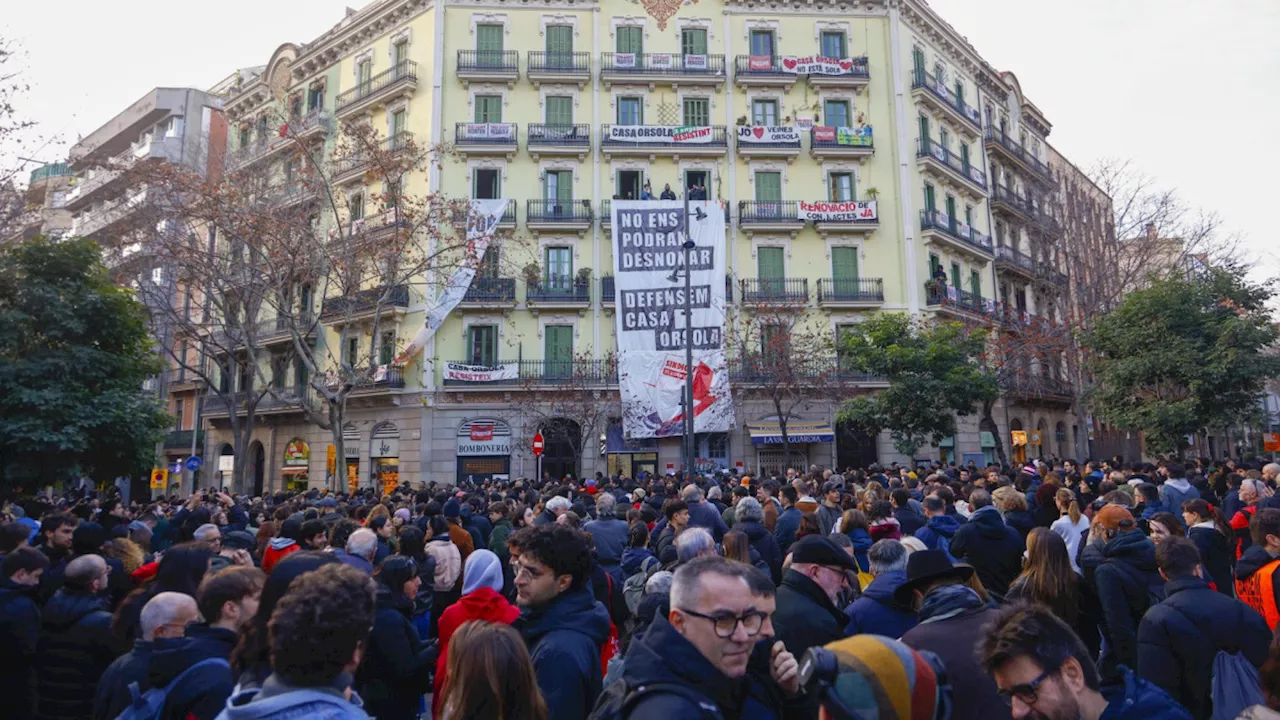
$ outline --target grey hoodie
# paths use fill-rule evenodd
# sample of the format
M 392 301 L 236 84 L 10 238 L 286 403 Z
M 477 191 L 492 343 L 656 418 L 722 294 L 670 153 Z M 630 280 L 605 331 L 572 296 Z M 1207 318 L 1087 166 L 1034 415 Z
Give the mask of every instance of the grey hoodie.
M 364 703 L 353 690 L 349 702 L 336 687 L 312 688 L 289 687 L 273 674 L 263 684 L 262 688 L 237 688 L 228 700 L 225 709 L 217 716 L 217 720 L 292 720 L 296 719 L 341 720 L 368 720 L 369 716 L 362 708 Z
M 1177 518 L 1181 518 L 1182 504 L 1186 501 L 1199 498 L 1200 494 L 1185 478 L 1167 479 L 1159 490 L 1159 498 L 1165 509 Z

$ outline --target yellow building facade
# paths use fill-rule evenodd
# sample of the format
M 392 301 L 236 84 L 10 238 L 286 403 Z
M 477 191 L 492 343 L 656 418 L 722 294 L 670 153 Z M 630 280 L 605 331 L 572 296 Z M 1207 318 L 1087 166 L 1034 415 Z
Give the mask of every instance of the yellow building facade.
M 1046 159 L 1049 123 L 1024 96 L 1014 76 L 994 71 L 956 31 L 923 2 L 801 3 L 623 1 L 521 3 L 382 0 L 350 15 L 326 34 L 302 46 L 285 45 L 226 101 L 234 141 L 254 154 L 259 118 L 290 97 L 332 137 L 336 123 L 363 120 L 388 137 L 408 132 L 421 144 L 449 148 L 448 157 L 422 174 L 408 191 L 508 200 L 504 242 L 486 258 L 472 289 L 404 374 L 402 386 L 371 389 L 352 410 L 353 461 L 361 479 L 371 481 L 390 460 L 378 441 L 395 438 L 398 472 L 412 481 L 445 481 L 490 475 L 533 476 L 538 470 L 529 440 L 548 419 L 577 423 L 585 441 L 548 446 L 541 469 L 554 475 L 679 468 L 679 442 L 626 443 L 609 420 L 588 419 L 583 397 L 616 404 L 610 201 L 665 194 L 719 201 L 727 209 L 728 300 L 734 317 L 748 318 L 753 305 L 784 303 L 830 337 L 872 312 L 931 313 L 993 327 L 1031 315 L 1052 317 L 1066 284 L 1053 217 L 1057 198 Z M 765 433 L 746 428 L 779 420 L 767 404 L 735 387 L 738 426 L 726 435 L 699 437 L 699 464 L 749 469 L 903 461 L 888 441 L 835 428 L 833 401 L 797 408 L 794 419 L 818 429 L 786 459 Z M 915 457 L 991 461 L 996 434 L 1008 441 L 1014 417 L 1036 437 L 1024 455 L 1072 455 L 1071 439 L 1052 434 L 1071 416 L 1070 384 L 1063 378 L 1059 395 L 1010 387 L 993 427 L 967 421 L 940 448 L 920 448 Z M 323 483 L 326 434 L 284 413 L 261 440 L 264 486 L 277 488 L 285 475 L 273 455 L 297 438 L 311 444 L 309 483 Z M 403 311 L 394 314 L 394 342 L 404 343 L 422 324 L 432 285 L 425 279 L 406 288 Z M 348 193 L 377 192 L 353 182 Z M 548 406 L 530 413 L 529 397 Z

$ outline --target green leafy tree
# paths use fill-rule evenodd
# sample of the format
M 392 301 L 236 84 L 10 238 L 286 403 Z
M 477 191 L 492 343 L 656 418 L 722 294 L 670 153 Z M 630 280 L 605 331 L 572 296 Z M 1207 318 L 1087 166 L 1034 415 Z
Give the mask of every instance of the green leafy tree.
M 1153 451 L 1182 452 L 1187 435 L 1201 430 L 1223 428 L 1248 420 L 1255 411 L 1267 381 L 1280 374 L 1280 358 L 1268 351 L 1280 334 L 1265 304 L 1273 295 L 1269 289 L 1245 280 L 1243 268 L 1224 266 L 1191 273 L 1174 273 L 1126 296 L 1114 310 L 1102 316 L 1082 338 L 1082 346 L 1090 352 L 1086 363 L 1097 382 L 1088 399 L 1093 411 L 1119 427 L 1142 431 Z
M 975 412 L 976 406 L 997 397 L 996 378 L 979 364 L 987 336 L 984 330 L 967 328 L 960 323 L 946 322 L 929 323 L 901 314 L 879 313 L 858 324 L 840 342 L 841 366 L 857 371 L 887 377 L 890 387 L 873 395 L 857 397 L 844 404 L 838 415 L 838 420 L 856 423 L 873 435 L 887 429 L 898 452 L 910 457 L 923 445 L 937 443 L 956 432 L 956 416 L 966 416 Z
M 169 421 L 155 397 L 141 390 L 145 380 L 160 369 L 148 330 L 147 313 L 128 290 L 114 285 L 101 261 L 99 247 L 89 240 L 54 242 L 41 238 L 8 247 L 0 257 L 0 492 L 8 493 L 47 484 L 58 485 L 84 475 L 100 481 L 146 473 L 153 464 L 155 447 Z

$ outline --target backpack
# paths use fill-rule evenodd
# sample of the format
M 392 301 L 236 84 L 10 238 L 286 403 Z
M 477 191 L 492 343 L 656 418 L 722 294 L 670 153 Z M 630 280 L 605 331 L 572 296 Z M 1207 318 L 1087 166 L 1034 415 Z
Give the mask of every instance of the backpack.
M 660 564 L 656 557 L 648 557 L 642 562 L 641 571 L 632 575 L 625 580 L 623 586 L 623 595 L 628 608 L 633 615 L 638 612 L 639 606 L 644 595 L 645 585 L 650 576 L 659 569 Z
M 132 698 L 131 703 L 117 716 L 116 720 L 150 720 L 160 718 L 168 698 L 178 684 L 198 669 L 207 666 L 219 666 L 231 671 L 227 659 L 214 657 L 203 660 L 192 665 L 174 678 L 163 688 L 151 688 L 142 694 L 138 682 L 131 682 L 128 687 Z
M 1210 697 L 1213 710 L 1211 720 L 1233 720 L 1247 708 L 1253 705 L 1264 705 L 1266 701 L 1260 690 L 1259 673 L 1249 660 L 1238 653 L 1232 653 L 1222 650 L 1217 653 L 1214 660 Z
M 618 680 L 609 685 L 599 697 L 587 720 L 625 720 L 636 704 L 646 696 L 660 692 L 678 695 L 698 705 L 701 711 L 700 717 L 710 720 L 723 720 L 723 716 L 718 706 L 688 686 L 672 683 L 654 683 L 637 687 L 633 689 L 628 686 L 625 680 Z M 692 718 L 682 718 L 679 720 L 695 720 Z

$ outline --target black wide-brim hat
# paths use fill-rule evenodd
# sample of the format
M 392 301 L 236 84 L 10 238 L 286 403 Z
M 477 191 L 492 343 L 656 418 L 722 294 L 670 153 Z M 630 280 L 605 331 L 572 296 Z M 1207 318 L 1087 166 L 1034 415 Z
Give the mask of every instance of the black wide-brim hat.
M 953 565 L 943 550 L 924 550 L 914 552 L 909 555 L 906 573 L 908 579 L 894 591 L 894 600 L 901 605 L 910 606 L 912 603 L 913 591 L 941 579 L 953 579 L 966 583 L 973 575 L 975 569 L 966 565 Z

